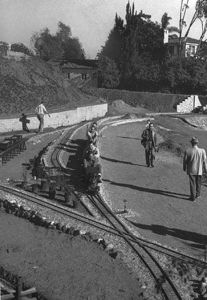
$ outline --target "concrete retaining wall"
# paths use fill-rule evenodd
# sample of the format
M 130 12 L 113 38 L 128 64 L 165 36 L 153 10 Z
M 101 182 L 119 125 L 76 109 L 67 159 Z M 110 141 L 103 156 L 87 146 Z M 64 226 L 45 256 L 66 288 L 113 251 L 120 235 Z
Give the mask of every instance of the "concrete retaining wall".
M 196 107 L 201 106 L 201 101 L 200 103 L 199 99 L 197 95 L 192 95 L 190 96 L 183 101 L 178 105 L 177 106 L 177 112 L 182 113 L 189 113 L 193 111 Z
M 51 113 L 51 117 L 50 118 L 47 114 L 45 117 L 45 127 L 51 127 L 55 128 L 61 126 L 66 126 L 75 124 L 79 123 L 83 121 L 92 120 L 92 119 L 105 116 L 108 110 L 108 105 L 109 104 L 105 103 L 103 104 L 98 104 L 96 105 L 83 107 L 79 107 L 76 109 L 68 111 L 57 112 Z M 19 118 L 15 118 L 11 119 L 0 119 L 0 132 L 8 132 L 22 130 L 22 124 L 19 120 Z M 37 129 L 39 125 L 39 121 L 37 120 L 36 116 L 32 116 L 34 117 L 29 117 L 30 123 L 28 124 L 28 128 L 31 129 Z

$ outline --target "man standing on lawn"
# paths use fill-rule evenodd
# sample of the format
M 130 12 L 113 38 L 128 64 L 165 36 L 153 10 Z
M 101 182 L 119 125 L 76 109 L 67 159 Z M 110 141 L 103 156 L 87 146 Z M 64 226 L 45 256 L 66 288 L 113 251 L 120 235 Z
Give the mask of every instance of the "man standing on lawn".
M 44 114 L 48 114 L 50 118 L 50 114 L 47 111 L 44 105 L 44 103 L 42 100 L 41 103 L 36 107 L 35 111 L 37 115 L 37 117 L 40 123 L 39 126 L 38 132 L 43 132 L 44 124 Z
M 198 198 L 200 197 L 201 189 L 201 181 L 204 169 L 204 172 L 207 172 L 206 151 L 203 149 L 198 147 L 198 143 L 199 143 L 198 139 L 195 137 L 193 137 L 190 142 L 191 142 L 192 147 L 187 149 L 185 152 L 183 160 L 183 170 L 186 171 L 189 176 L 190 188 L 190 196 L 189 200 L 194 201 Z
M 141 144 L 144 146 L 145 150 L 145 155 L 146 163 L 147 167 L 154 167 L 155 153 L 157 150 L 157 138 L 156 133 L 155 133 L 153 124 L 150 122 L 149 121 L 148 126 L 143 132 L 141 138 Z

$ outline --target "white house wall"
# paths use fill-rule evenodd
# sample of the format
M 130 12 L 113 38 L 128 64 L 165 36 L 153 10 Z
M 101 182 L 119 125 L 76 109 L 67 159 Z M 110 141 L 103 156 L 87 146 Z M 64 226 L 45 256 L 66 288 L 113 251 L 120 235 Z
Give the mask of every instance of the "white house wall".
M 108 105 L 109 104 L 106 103 L 102 104 L 94 105 L 92 106 L 80 107 L 74 110 L 64 111 L 60 112 L 56 112 L 49 114 L 52 116 L 45 115 L 45 127 L 49 127 L 56 128 L 60 126 L 66 126 L 76 124 L 86 120 L 91 120 L 95 118 L 102 117 L 108 112 Z M 12 118 L 10 119 L 0 119 L 0 132 L 10 132 L 15 131 L 22 130 L 22 124 L 19 120 L 19 118 Z M 32 116 L 34 117 L 29 117 L 27 118 L 31 121 L 28 125 L 29 130 L 30 129 L 37 129 L 39 125 L 39 122 L 36 116 Z

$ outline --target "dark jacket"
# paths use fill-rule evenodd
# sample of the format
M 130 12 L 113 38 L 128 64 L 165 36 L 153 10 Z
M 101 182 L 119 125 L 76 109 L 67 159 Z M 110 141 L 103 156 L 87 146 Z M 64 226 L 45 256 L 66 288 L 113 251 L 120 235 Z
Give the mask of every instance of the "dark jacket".
M 141 137 L 141 143 L 145 148 L 152 149 L 157 147 L 157 137 L 155 131 L 152 129 L 147 128 L 147 129 L 144 130 Z

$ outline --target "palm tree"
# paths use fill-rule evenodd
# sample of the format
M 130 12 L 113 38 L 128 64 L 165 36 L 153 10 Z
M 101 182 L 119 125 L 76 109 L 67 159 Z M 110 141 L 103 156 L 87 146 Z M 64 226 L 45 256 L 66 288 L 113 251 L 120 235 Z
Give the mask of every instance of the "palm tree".
M 167 29 L 167 28 L 170 23 L 170 21 L 172 18 L 168 16 L 169 15 L 165 12 L 162 17 L 161 20 L 161 26 L 163 30 Z

